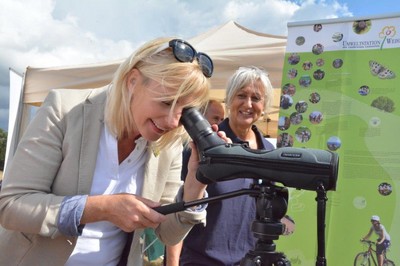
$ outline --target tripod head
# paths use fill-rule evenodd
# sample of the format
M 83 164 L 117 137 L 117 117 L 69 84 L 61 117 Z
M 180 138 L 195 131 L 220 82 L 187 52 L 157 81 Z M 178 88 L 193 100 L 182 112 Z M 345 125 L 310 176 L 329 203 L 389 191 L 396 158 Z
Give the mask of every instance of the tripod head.
M 256 204 L 257 218 L 253 221 L 251 229 L 255 238 L 257 239 L 256 245 L 254 250 L 249 250 L 241 262 L 240 266 L 270 266 L 274 265 L 289 266 L 290 262 L 286 258 L 284 254 L 280 252 L 276 252 L 276 246 L 273 241 L 278 239 L 283 233 L 285 228 L 281 221 L 281 219 L 285 216 L 288 205 L 288 190 L 284 187 L 278 187 L 271 183 L 263 183 L 255 186 L 259 191 Z

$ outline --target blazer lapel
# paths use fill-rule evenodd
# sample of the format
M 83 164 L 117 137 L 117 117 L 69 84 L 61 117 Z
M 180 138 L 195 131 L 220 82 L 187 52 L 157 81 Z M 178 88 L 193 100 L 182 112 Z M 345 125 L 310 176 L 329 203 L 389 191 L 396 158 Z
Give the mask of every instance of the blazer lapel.
M 83 120 L 84 118 L 82 137 L 82 142 L 80 154 L 79 175 L 79 180 L 78 193 L 82 194 L 86 194 L 90 192 L 92 183 L 93 176 L 96 164 L 99 142 L 100 136 L 104 123 L 104 112 L 106 97 L 106 90 L 99 89 L 98 91 L 94 91 L 87 99 L 83 107 Z

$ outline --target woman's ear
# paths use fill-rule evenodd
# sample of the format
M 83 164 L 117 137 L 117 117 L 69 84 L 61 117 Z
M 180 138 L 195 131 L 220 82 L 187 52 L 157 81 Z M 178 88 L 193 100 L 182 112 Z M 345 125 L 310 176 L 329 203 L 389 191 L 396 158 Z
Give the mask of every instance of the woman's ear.
M 128 74 L 127 80 L 126 81 L 126 85 L 129 90 L 133 90 L 139 78 L 140 72 L 135 68 L 133 68 Z

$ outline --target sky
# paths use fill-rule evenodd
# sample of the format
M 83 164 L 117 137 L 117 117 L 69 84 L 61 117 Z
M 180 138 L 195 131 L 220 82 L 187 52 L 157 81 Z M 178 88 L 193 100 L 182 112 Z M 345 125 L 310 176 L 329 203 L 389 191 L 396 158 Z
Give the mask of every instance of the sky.
M 139 46 L 149 40 L 163 36 L 174 36 L 189 39 L 232 20 L 249 29 L 260 32 L 277 35 L 287 35 L 287 23 L 292 22 L 336 18 L 379 16 L 387 14 L 400 14 L 400 6 L 396 0 L 363 1 L 357 0 L 208 0 L 0 0 L 0 128 L 8 132 L 9 70 L 10 68 L 23 75 L 27 66 L 36 67 L 49 67 L 96 63 L 126 58 Z

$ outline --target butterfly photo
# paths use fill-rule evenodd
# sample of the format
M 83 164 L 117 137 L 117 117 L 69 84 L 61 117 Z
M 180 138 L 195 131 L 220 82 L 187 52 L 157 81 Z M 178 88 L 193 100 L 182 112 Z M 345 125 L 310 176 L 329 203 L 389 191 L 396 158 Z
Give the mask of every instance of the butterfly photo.
M 373 60 L 370 60 L 369 63 L 370 71 L 372 75 L 377 76 L 382 79 L 391 79 L 396 77 L 395 73 L 389 69 L 385 67 L 379 63 Z

